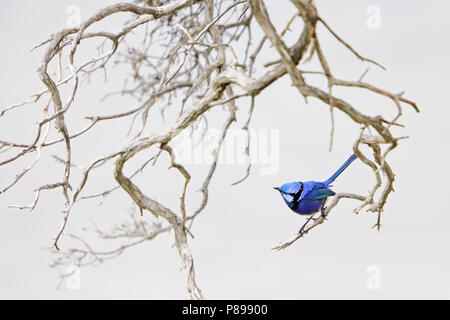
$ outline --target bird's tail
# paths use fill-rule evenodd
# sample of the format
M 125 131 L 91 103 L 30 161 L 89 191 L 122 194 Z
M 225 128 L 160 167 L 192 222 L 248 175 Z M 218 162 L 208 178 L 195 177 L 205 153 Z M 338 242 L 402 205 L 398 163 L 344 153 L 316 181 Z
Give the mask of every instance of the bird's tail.
M 342 166 L 327 180 L 323 183 L 326 185 L 327 185 L 331 184 L 346 168 L 358 157 L 354 154 L 352 154 Z

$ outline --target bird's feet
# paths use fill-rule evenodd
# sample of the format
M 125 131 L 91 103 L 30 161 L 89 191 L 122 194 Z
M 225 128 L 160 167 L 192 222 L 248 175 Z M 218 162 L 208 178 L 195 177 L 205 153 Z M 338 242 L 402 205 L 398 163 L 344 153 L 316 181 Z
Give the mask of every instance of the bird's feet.
M 298 232 L 298 234 L 303 235 L 305 233 L 304 230 L 307 224 L 306 222 L 300 229 Z
M 314 222 L 313 215 L 310 215 L 312 216 L 307 219 L 307 220 L 300 229 L 298 233 L 301 235 L 305 234 L 306 233 L 308 232 L 304 230 L 306 229 L 305 228 L 312 219 L 313 219 Z
M 321 216 L 324 220 L 328 220 L 327 219 L 325 212 L 325 211 L 327 207 L 322 207 L 321 210 Z

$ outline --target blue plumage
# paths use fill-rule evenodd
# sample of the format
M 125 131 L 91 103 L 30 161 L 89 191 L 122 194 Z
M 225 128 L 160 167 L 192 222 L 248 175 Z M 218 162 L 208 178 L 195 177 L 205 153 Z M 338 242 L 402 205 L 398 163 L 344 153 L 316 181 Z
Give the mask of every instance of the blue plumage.
M 329 188 L 330 184 L 357 158 L 353 153 L 348 159 L 330 178 L 323 182 L 310 181 L 304 182 L 294 182 L 286 183 L 279 187 L 273 188 L 280 192 L 285 202 L 291 210 L 301 215 L 311 215 L 321 210 L 327 198 L 336 194 Z

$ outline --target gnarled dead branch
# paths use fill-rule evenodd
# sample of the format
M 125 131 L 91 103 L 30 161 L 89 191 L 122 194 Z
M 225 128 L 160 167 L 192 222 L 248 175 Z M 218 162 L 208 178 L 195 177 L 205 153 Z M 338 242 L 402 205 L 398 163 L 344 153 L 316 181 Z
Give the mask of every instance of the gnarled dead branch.
M 35 48 L 46 47 L 38 73 L 44 88 L 29 99 L 0 109 L 0 121 L 4 121 L 11 112 L 41 102 L 44 96 L 48 99 L 43 109 L 44 118 L 37 122 L 33 139 L 27 143 L 0 139 L 0 167 L 8 167 L 29 154 L 36 154 L 34 162 L 1 188 L 0 194 L 11 190 L 34 166 L 49 146 L 63 146 L 65 157 L 54 156 L 65 167 L 59 180 L 36 187 L 34 201 L 28 205 L 15 204 L 10 207 L 33 211 L 38 205 L 41 192 L 60 187 L 65 199 L 62 226 L 57 232 L 53 245 L 56 250 L 62 249 L 54 266 L 60 267 L 68 263 L 84 266 L 99 263 L 118 256 L 128 248 L 153 239 L 162 233 L 173 231 L 176 246 L 186 273 L 188 293 L 192 299 L 202 299 L 203 295 L 197 284 L 193 258 L 189 245 L 190 227 L 208 203 L 208 188 L 215 171 L 223 143 L 232 125 L 237 119 L 238 102 L 247 97 L 251 99 L 250 111 L 242 129 L 248 132 L 253 111 L 257 107 L 258 95 L 281 77 L 288 75 L 304 101 L 311 97 L 321 101 L 330 108 L 332 119 L 331 149 L 334 132 L 334 111 L 342 111 L 361 129 L 361 134 L 355 138 L 354 152 L 373 173 L 376 185 L 365 196 L 343 193 L 336 195 L 322 217 L 315 219 L 291 240 L 275 248 L 285 249 L 321 223 L 343 197 L 362 201 L 355 213 L 365 208 L 378 214 L 376 228 L 381 227 L 381 214 L 393 188 L 394 172 L 386 159 L 404 137 L 395 137 L 391 131 L 392 126 L 405 127 L 398 122 L 403 112 L 403 105 L 408 105 L 418 112 L 417 104 L 403 97 L 404 93 L 393 93 L 361 80 L 355 80 L 344 80 L 337 78 L 320 44 L 317 25 L 321 23 L 345 48 L 363 62 L 383 67 L 375 61 L 361 55 L 330 27 L 318 13 L 312 0 L 290 0 L 296 11 L 284 24 L 285 28 L 280 33 L 274 26 L 263 2 L 259 0 L 238 1 L 226 0 L 180 0 L 162 1 L 142 0 L 131 3 L 114 4 L 100 10 L 85 20 L 77 27 L 67 28 L 55 33 Z M 103 251 L 92 248 L 82 237 L 71 235 L 80 245 L 72 248 L 63 248 L 59 241 L 68 228 L 70 215 L 78 201 L 107 196 L 117 190 L 125 191 L 143 214 L 147 212 L 163 219 L 163 223 L 149 222 L 140 216 L 107 233 L 95 227 L 94 232 L 102 239 L 129 240 L 113 250 Z M 191 183 L 191 175 L 185 166 L 177 159 L 173 142 L 179 134 L 188 130 L 201 130 L 197 124 L 201 121 L 207 122 L 207 111 L 220 106 L 228 107 L 228 114 L 213 153 L 213 161 L 201 186 L 202 199 L 196 210 L 190 212 L 186 209 Z M 106 98 L 114 94 L 127 95 L 136 99 L 136 106 L 126 106 L 119 112 L 100 115 L 86 115 L 87 126 L 75 132 L 69 132 L 71 119 L 68 110 L 74 107 L 81 82 L 100 70 L 106 73 L 112 62 L 130 67 L 133 76 L 124 80 L 123 90 L 104 94 Z M 119 149 L 92 160 L 88 166 L 75 166 L 72 161 L 72 143 L 77 137 L 89 135 L 93 127 L 101 127 L 102 123 L 116 119 L 131 120 L 129 135 L 133 134 L 133 138 Z M 159 162 L 161 152 L 166 152 L 170 158 L 170 167 L 177 169 L 184 179 L 179 202 L 179 210 L 174 211 L 154 199 L 132 180 L 151 163 Z M 394 106 L 397 114 L 389 120 L 381 113 L 374 116 L 362 112 L 343 98 L 333 95 L 333 87 L 342 86 L 365 90 L 387 98 Z M 117 184 L 100 193 L 81 196 L 93 170 L 114 161 L 113 173 Z M 167 108 L 175 108 L 179 116 L 163 131 L 149 135 L 145 129 L 155 106 L 159 106 L 163 118 Z M 133 174 L 126 176 L 124 169 L 130 159 L 148 149 L 157 149 L 158 153 L 147 159 Z M 110 17 L 121 13 L 128 14 L 127 19 L 119 29 L 94 31 L 94 26 Z M 87 39 L 100 42 L 98 54 L 83 62 L 77 60 L 79 49 Z M 261 61 L 261 54 L 269 42 L 276 50 L 278 57 L 271 61 Z M 324 77 L 328 83 L 326 89 L 311 85 L 309 75 Z M 318 60 L 322 70 L 308 71 L 302 66 L 313 57 Z M 285 35 L 294 31 L 300 36 L 290 48 L 285 41 Z M 126 41 L 132 32 L 143 35 L 143 41 L 137 45 Z M 59 135 L 57 139 L 47 141 L 50 124 L 54 124 Z M 81 180 L 77 184 L 71 172 L 74 167 L 83 169 Z M 57 77 L 52 77 L 48 67 L 56 59 L 58 63 Z M 260 40 L 253 42 L 255 27 L 264 33 Z M 296 18 L 303 21 L 302 30 L 293 30 Z M 361 145 L 367 145 L 373 156 L 362 153 Z M 244 153 L 250 155 L 250 134 Z M 250 163 L 244 176 L 237 184 L 250 176 Z M 53 105 L 53 111 L 49 111 L 49 104 Z

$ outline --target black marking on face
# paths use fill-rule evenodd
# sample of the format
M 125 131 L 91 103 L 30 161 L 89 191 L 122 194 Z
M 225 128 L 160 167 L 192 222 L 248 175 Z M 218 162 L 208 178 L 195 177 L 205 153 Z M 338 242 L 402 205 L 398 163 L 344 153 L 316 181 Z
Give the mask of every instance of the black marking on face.
M 300 187 L 299 191 L 295 194 L 293 196 L 293 205 L 292 209 L 295 210 L 298 208 L 299 204 L 299 198 L 300 198 L 304 188 L 303 183 L 300 182 Z
M 282 194 L 289 195 L 294 198 L 293 199 L 292 201 L 289 202 L 293 203 L 293 207 L 292 208 L 293 210 L 297 209 L 299 204 L 299 200 L 302 194 L 304 188 L 303 183 L 300 182 L 300 189 L 295 193 L 290 193 L 284 192 L 281 190 L 279 190 Z

